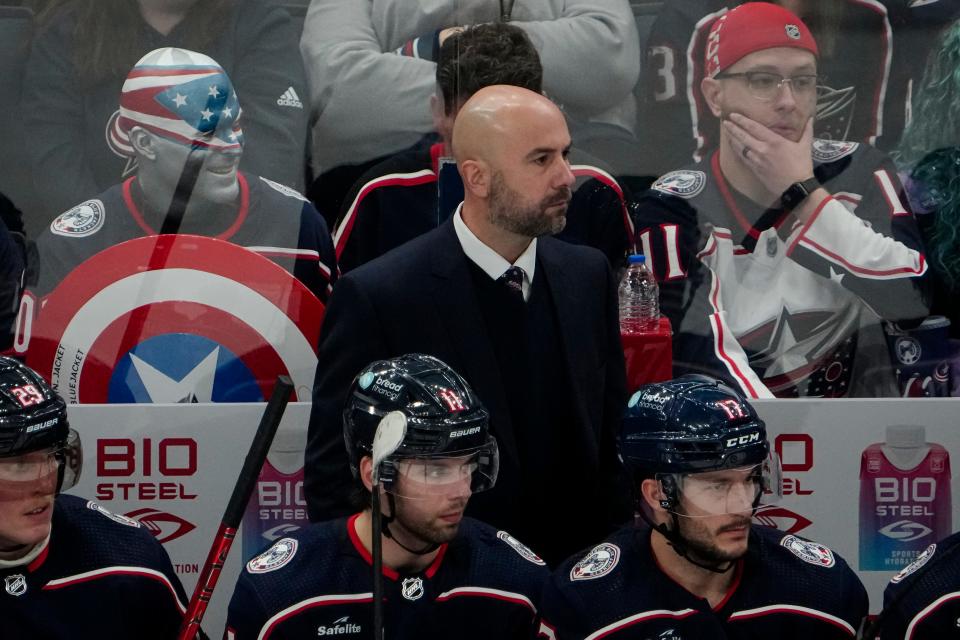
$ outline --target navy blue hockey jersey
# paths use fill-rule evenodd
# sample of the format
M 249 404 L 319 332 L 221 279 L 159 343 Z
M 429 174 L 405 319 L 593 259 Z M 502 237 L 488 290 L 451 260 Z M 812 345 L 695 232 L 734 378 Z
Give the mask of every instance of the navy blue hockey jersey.
M 7 640 L 71 640 L 101 638 L 136 638 L 140 640 L 170 640 L 175 639 L 187 604 L 186 595 L 161 544 L 136 521 L 110 513 L 94 502 L 68 495 L 59 495 L 55 502 L 51 535 L 41 553 L 26 566 L 0 568 L 4 589 L 0 596 L 0 638 Z
M 180 233 L 214 237 L 246 248 L 270 259 L 291 273 L 306 286 L 324 303 L 337 276 L 337 269 L 330 235 L 325 222 L 309 201 L 294 190 L 263 178 L 239 173 L 240 201 L 233 210 L 203 217 L 183 218 Z M 145 210 L 136 178 L 131 178 L 58 216 L 38 239 L 39 267 L 34 293 L 40 299 L 54 289 L 73 268 L 102 250 L 131 239 L 159 234 L 159 226 Z
M 874 148 L 856 143 L 835 143 L 817 139 L 812 143 L 815 174 L 831 195 L 803 226 L 793 215 L 779 208 L 766 209 L 736 191 L 723 176 L 716 153 L 707 161 L 660 177 L 636 208 L 639 245 L 652 260 L 653 270 L 660 284 L 661 310 L 674 326 L 674 373 L 703 372 L 729 381 L 750 398 L 777 396 L 830 397 L 895 393 L 892 365 L 884 352 L 882 362 L 872 359 L 869 376 L 857 342 L 867 336 L 879 343 L 880 320 L 911 320 L 927 316 L 927 268 L 915 219 L 908 206 L 891 160 Z M 878 390 L 861 388 L 868 379 Z M 886 391 L 877 381 L 888 380 Z
M 957 637 L 960 632 L 960 531 L 929 547 L 891 580 L 884 592 L 884 609 L 881 636 L 883 640 L 940 640 Z
M 418 146 L 376 165 L 359 180 L 346 200 L 334 236 L 338 262 L 344 273 L 438 226 L 452 216 L 463 197 L 463 183 L 454 163 L 441 163 L 442 144 L 438 143 L 428 147 Z M 603 251 L 615 268 L 622 262 L 626 253 L 632 246 L 634 231 L 623 190 L 611 175 L 596 166 L 575 163 L 570 168 L 576 177 L 565 230 L 555 236 L 563 240 L 593 247 Z
M 529 639 L 535 637 L 541 587 L 549 575 L 542 560 L 508 534 L 466 517 L 455 540 L 442 546 L 434 562 L 420 574 L 402 575 L 384 566 L 385 586 L 384 625 L 386 637 L 395 640 L 414 638 L 425 640 Z M 372 559 L 355 532 L 356 516 L 315 524 L 281 540 L 247 563 L 240 577 L 229 607 L 225 640 L 273 640 L 335 636 L 372 638 Z
M 715 607 L 689 592 L 662 572 L 650 548 L 651 529 L 630 525 L 582 555 L 571 558 L 559 567 L 545 589 L 540 637 L 558 640 L 592 640 L 602 638 L 614 640 L 734 640 L 761 639 L 796 640 L 853 638 L 862 617 L 867 614 L 868 600 L 863 586 L 844 560 L 822 545 L 764 527 L 753 527 L 746 556 L 736 565 L 733 583 L 725 598 Z

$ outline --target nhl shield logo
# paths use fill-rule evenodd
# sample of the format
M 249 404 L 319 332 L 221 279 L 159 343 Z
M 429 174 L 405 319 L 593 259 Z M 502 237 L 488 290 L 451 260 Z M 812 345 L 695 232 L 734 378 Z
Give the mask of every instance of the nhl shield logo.
M 290 375 L 297 389 L 311 389 L 316 366 L 315 346 L 325 308 L 306 286 L 277 264 L 245 248 L 213 238 L 187 235 L 142 237 L 110 247 L 80 264 L 50 293 L 30 330 L 16 349 L 26 354 L 28 364 L 45 376 L 68 403 L 257 402 L 268 398 L 278 375 Z
M 596 579 L 608 574 L 615 568 L 619 561 L 620 549 L 616 545 L 609 543 L 602 543 L 594 548 L 570 570 L 570 577 L 572 581 Z
M 421 598 L 424 594 L 423 580 L 419 577 L 412 578 L 406 578 L 402 581 L 401 588 L 401 593 L 404 598 L 411 601 L 415 601 Z
M 20 574 L 16 574 L 4 577 L 5 586 L 5 590 L 9 595 L 16 596 L 20 596 L 27 592 L 27 583 L 24 575 Z

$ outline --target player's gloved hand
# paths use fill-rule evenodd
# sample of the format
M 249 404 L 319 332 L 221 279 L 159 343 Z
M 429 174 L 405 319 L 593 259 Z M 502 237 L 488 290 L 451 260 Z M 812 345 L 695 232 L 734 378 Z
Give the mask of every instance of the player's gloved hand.
M 800 140 L 796 142 L 784 137 L 777 132 L 739 113 L 732 113 L 729 118 L 723 121 L 723 126 L 732 140 L 732 146 L 746 166 L 751 170 L 770 193 L 778 197 L 793 184 L 807 179 L 813 176 L 812 144 L 813 136 L 813 118 L 807 120 Z

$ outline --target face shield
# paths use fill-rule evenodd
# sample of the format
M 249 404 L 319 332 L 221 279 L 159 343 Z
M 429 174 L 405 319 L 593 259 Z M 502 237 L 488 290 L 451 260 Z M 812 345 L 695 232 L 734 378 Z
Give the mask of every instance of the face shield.
M 0 499 L 20 499 L 25 495 L 36 491 L 38 487 L 49 483 L 54 490 L 66 490 L 74 486 L 79 478 L 82 466 L 82 447 L 76 430 L 70 429 L 66 440 L 63 444 L 15 456 L 0 458 Z
M 448 451 L 437 455 L 402 458 L 387 458 L 384 462 L 381 476 L 385 491 L 399 497 L 410 499 L 426 498 L 438 495 L 463 494 L 467 495 L 484 491 L 493 487 L 496 481 L 499 469 L 499 454 L 497 444 L 493 437 L 489 437 L 483 446 L 462 451 Z
M 762 463 L 753 466 L 696 473 L 677 473 L 659 474 L 655 476 L 663 495 L 670 497 L 668 510 L 679 516 L 690 517 L 708 517 L 732 514 L 750 514 L 761 504 L 776 504 L 782 497 L 782 474 L 778 456 L 771 452 Z

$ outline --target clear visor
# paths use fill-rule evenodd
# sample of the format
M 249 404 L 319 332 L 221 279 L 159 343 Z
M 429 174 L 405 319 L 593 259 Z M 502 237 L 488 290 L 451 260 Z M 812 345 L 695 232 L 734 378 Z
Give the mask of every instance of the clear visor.
M 770 452 L 764 462 L 755 466 L 690 474 L 658 474 L 656 478 L 663 494 L 670 495 L 669 487 L 676 487 L 677 505 L 675 513 L 689 517 L 706 517 L 731 514 L 750 514 L 761 504 L 775 504 L 782 498 L 782 475 L 778 455 Z
M 459 455 L 455 452 L 446 453 L 442 456 L 395 459 L 384 460 L 384 490 L 395 495 L 407 498 L 413 498 L 444 494 L 461 494 L 466 496 L 492 488 L 495 484 L 499 468 L 499 454 L 495 442 L 491 441 L 482 449 Z
M 52 491 L 56 490 L 59 482 L 59 490 L 66 490 L 74 486 L 78 481 L 82 466 L 82 447 L 77 432 L 71 429 L 63 446 L 52 447 L 15 456 L 0 458 L 0 497 L 8 496 L 8 499 L 18 499 L 22 494 L 35 491 L 38 485 L 49 483 Z

